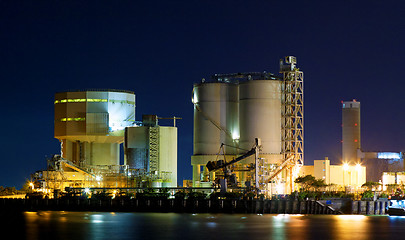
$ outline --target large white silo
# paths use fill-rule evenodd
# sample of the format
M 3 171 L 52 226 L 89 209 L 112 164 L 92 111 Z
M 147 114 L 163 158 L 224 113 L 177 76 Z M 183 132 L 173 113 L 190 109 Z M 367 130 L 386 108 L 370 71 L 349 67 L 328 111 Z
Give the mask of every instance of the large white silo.
M 260 138 L 262 145 L 261 154 L 281 154 L 281 142 L 282 138 L 281 121 L 282 118 L 281 113 L 281 98 L 282 94 L 281 87 L 281 81 L 277 80 L 251 80 L 239 83 L 239 91 L 240 139 L 240 147 L 244 149 L 250 149 L 254 144 L 254 138 Z
M 193 167 L 193 182 L 194 186 L 200 186 L 200 181 L 207 181 L 206 177 L 207 171 L 206 167 L 207 162 L 216 160 L 222 143 L 227 144 L 224 148 L 226 157 L 229 158 L 234 157 L 238 152 L 237 148 L 239 139 L 239 93 L 237 84 L 218 81 L 213 82 L 204 82 L 199 84 L 195 84 L 193 90 L 194 116 L 194 153 L 190 160 Z
M 194 155 L 215 155 L 217 154 L 222 143 L 231 146 L 237 146 L 237 142 L 239 138 L 239 112 L 238 105 L 239 97 L 237 84 L 221 82 L 211 82 L 207 83 L 194 84 L 193 94 L 194 112 Z M 227 155 L 231 155 L 235 154 L 236 148 L 225 146 L 225 152 Z

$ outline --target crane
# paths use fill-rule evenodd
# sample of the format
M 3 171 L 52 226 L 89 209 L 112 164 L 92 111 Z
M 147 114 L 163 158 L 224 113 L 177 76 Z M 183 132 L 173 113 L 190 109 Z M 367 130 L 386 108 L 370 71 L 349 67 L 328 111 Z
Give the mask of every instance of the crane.
M 157 117 L 157 119 L 173 119 L 173 127 L 176 127 L 176 120 L 179 119 L 179 120 L 183 118 L 174 116 L 172 117 Z
M 217 170 L 222 169 L 224 173 L 224 181 L 222 185 L 221 183 L 221 188 L 226 188 L 226 179 L 227 177 L 231 179 L 231 181 L 236 181 L 234 174 L 230 175 L 229 176 L 227 167 L 231 165 L 249 157 L 253 155 L 255 155 L 255 187 L 258 191 L 259 187 L 259 178 L 258 165 L 259 153 L 261 145 L 261 140 L 258 138 L 255 139 L 255 144 L 252 149 L 247 152 L 241 156 L 238 157 L 228 162 L 223 161 L 225 160 L 209 161 L 207 162 L 206 166 L 209 172 Z
M 260 190 L 259 175 L 259 168 L 260 170 L 259 161 L 259 153 L 261 145 L 261 142 L 259 138 L 255 138 L 255 144 L 252 149 L 248 151 L 242 155 L 228 162 L 224 160 L 208 161 L 206 167 L 209 172 L 218 170 L 222 169 L 224 174 L 224 180 L 222 180 L 221 189 L 226 188 L 226 178 L 232 183 L 236 182 L 235 174 L 229 174 L 230 171 L 228 167 L 242 160 L 254 155 L 255 157 L 255 162 L 254 166 L 255 172 L 255 187 L 257 192 L 261 191 Z M 282 163 L 278 165 L 276 169 L 274 169 L 268 177 L 263 181 L 266 183 L 270 183 L 272 179 L 279 175 L 284 169 L 294 167 L 294 155 L 289 155 Z

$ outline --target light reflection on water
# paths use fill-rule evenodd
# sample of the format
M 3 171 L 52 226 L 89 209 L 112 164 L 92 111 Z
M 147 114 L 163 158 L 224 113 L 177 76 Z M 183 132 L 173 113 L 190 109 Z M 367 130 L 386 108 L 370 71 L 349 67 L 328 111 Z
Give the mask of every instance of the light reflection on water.
M 4 224 L 0 225 L 8 227 L 8 231 L 15 232 L 21 235 L 17 239 L 89 239 L 163 239 L 191 239 L 195 240 L 204 239 L 219 239 L 223 240 L 230 239 L 275 239 L 279 240 L 288 239 L 349 239 L 353 240 L 372 239 L 399 239 L 405 235 L 405 217 L 349 215 L 281 215 L 227 214 L 185 214 L 163 213 L 111 213 L 89 212 L 57 212 L 47 211 L 45 212 L 25 212 L 20 217 L 13 215 L 12 220 L 3 218 Z

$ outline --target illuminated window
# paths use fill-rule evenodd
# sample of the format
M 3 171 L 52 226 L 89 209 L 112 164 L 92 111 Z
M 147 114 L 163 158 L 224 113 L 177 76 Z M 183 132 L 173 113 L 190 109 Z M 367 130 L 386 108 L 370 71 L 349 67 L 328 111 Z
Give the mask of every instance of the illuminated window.
M 104 102 L 108 102 L 108 100 L 106 99 L 63 99 L 61 100 L 55 100 L 54 104 L 63 103 L 67 103 L 65 102 L 72 103 L 76 103 L 93 102 L 97 102 L 95 103 Z
M 103 102 L 107 102 L 107 99 L 87 99 L 87 102 L 97 102 L 98 103 Z
M 55 99 L 54 104 L 63 103 L 82 103 L 86 102 L 95 103 L 106 103 L 104 102 L 119 103 L 124 104 L 135 105 L 135 101 L 123 100 L 119 100 L 109 99 L 111 100 L 103 99 L 63 99 L 61 100 L 56 100 Z
M 86 99 L 69 99 L 66 101 L 71 102 L 86 102 Z
M 402 158 L 402 154 L 401 153 L 391 152 L 378 152 L 377 154 L 377 158 L 382 159 L 400 159 Z
M 85 121 L 85 118 L 83 117 L 79 117 L 77 118 L 63 118 L 59 120 L 63 122 L 78 121 Z

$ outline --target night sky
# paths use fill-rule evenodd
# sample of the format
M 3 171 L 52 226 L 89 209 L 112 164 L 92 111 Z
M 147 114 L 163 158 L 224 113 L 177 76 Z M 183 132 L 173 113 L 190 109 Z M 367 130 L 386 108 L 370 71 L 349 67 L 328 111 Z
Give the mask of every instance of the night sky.
M 191 96 L 193 84 L 216 73 L 263 71 L 278 73 L 280 58 L 289 55 L 297 56 L 298 66 L 304 73 L 305 164 L 312 164 L 313 159 L 321 159 L 327 156 L 335 163 L 339 163 L 341 155 L 341 101 L 355 99 L 361 102 L 362 128 L 362 148 L 367 151 L 405 151 L 403 122 L 405 118 L 404 76 L 405 36 L 405 1 L 397 1 L 211 1 L 177 0 L 159 1 L 99 1 L 70 0 L 36 1 L 0 0 L 0 79 L 3 83 L 1 123 L 2 128 L 1 149 L 0 186 L 15 186 L 19 189 L 32 172 L 46 168 L 46 156 L 59 153 L 59 141 L 53 138 L 53 99 L 56 92 L 78 89 L 99 88 L 133 90 L 136 95 L 136 119 L 141 120 L 142 114 L 156 114 L 162 117 L 178 116 L 184 118 L 178 121 L 178 181 L 192 178 L 191 160 L 193 135 L 193 107 Z M 160 120 L 161 125 L 172 125 L 172 120 Z

